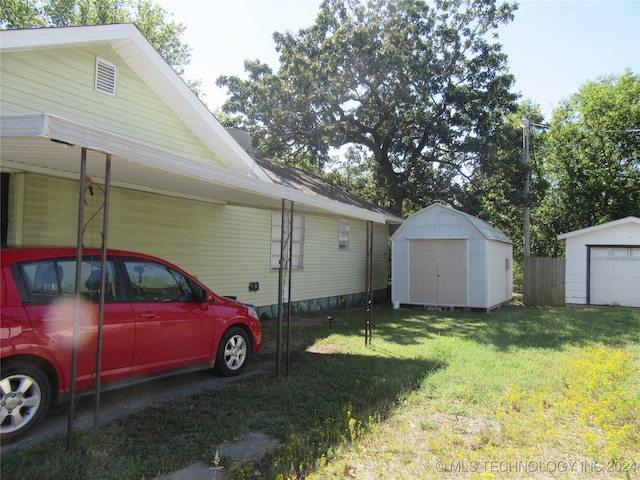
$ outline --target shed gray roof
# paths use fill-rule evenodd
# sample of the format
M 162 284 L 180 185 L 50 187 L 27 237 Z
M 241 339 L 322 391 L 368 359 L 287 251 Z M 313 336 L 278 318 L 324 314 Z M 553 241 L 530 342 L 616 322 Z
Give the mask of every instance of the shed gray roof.
M 479 218 L 466 213 L 458 211 L 461 214 L 468 218 L 471 223 L 487 238 L 489 239 L 511 244 L 513 243 L 506 234 L 496 227 L 485 221 Z
M 448 211 L 459 215 L 463 217 L 481 233 L 485 238 L 509 244 L 513 244 L 512 240 L 503 232 L 501 230 L 482 219 L 440 203 L 435 203 L 415 213 L 405 220 L 405 223 L 409 221 L 413 216 L 420 215 L 433 209 L 444 209 Z M 397 232 L 392 236 L 392 240 L 399 235 L 404 225 L 404 223 Z

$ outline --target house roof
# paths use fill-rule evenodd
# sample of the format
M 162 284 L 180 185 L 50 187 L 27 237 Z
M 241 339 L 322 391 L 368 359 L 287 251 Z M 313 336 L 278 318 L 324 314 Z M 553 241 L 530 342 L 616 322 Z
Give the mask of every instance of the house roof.
M 406 219 L 404 224 L 396 231 L 392 237 L 392 240 L 399 235 L 404 225 L 409 223 L 412 217 L 420 216 L 432 210 L 444 209 L 449 212 L 462 216 L 487 239 L 501 242 L 511 244 L 513 243 L 509 237 L 500 230 L 484 220 L 440 203 L 435 203 L 415 213 Z
M 46 112 L 21 115 L 2 115 L 0 127 L 2 146 L 0 157 L 3 171 L 26 171 L 77 179 L 80 174 L 81 149 L 87 148 L 89 157 L 87 175 L 98 181 L 103 177 L 103 156 L 107 153 L 112 155 L 113 168 L 111 174 L 112 185 L 145 190 L 217 203 L 243 205 L 261 208 L 280 209 L 282 199 L 295 202 L 297 211 L 324 212 L 383 223 L 387 223 L 387 217 L 381 212 L 307 191 L 284 187 L 273 180 L 220 124 L 206 107 L 154 49 L 133 24 L 0 31 L 0 52 L 24 51 L 34 49 L 109 45 L 201 140 L 221 159 L 228 169 L 203 164 L 147 144 Z
M 557 237 L 560 242 L 564 241 L 569 238 L 592 233 L 614 227 L 627 224 L 634 224 L 640 226 L 640 218 L 632 216 L 627 217 L 605 223 L 598 225 L 585 228 L 562 234 Z
M 300 169 L 295 168 L 255 155 L 254 158 L 274 183 L 303 192 L 314 195 L 318 195 L 322 197 L 335 200 L 337 202 L 356 207 L 378 212 L 386 217 L 388 223 L 393 223 L 398 224 L 403 222 L 403 219 L 386 210 L 335 184 L 316 174 Z

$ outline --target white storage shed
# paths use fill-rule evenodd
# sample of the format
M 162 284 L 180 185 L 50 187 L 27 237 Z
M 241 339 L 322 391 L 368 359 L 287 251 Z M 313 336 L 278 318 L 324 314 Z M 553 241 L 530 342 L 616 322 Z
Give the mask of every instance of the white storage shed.
M 512 241 L 501 231 L 483 220 L 441 204 L 436 203 L 408 217 L 391 238 L 392 244 L 392 299 L 395 309 L 404 304 L 444 307 L 464 307 L 490 310 L 512 299 L 513 275 L 512 267 Z
M 640 307 L 640 217 L 627 217 L 603 224 L 563 234 L 558 236 L 559 241 L 566 246 L 565 289 L 565 304 L 616 305 L 634 307 Z

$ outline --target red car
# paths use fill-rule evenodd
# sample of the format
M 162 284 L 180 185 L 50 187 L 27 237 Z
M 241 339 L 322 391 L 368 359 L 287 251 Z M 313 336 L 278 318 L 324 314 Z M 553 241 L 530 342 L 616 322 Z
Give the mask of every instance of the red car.
M 105 389 L 126 386 L 161 375 L 183 373 L 215 366 L 223 376 L 237 375 L 261 346 L 262 328 L 254 309 L 235 300 L 217 295 L 178 267 L 157 258 L 144 254 L 112 250 L 108 252 L 103 278 L 100 250 L 83 251 L 80 279 L 80 302 L 76 296 L 77 252 L 75 248 L 3 247 L 1 252 L 0 435 L 1 442 L 11 442 L 25 435 L 42 417 L 50 405 L 65 400 L 71 389 L 73 335 L 75 319 L 78 311 L 76 390 L 80 395 L 95 385 L 100 298 L 104 296 L 101 374 L 101 383 Z

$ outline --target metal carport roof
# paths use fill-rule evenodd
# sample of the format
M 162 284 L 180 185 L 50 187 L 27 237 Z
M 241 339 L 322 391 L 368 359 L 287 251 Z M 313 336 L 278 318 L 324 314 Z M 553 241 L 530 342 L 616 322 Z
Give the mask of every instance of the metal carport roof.
M 79 178 L 81 150 L 84 146 L 90 150 L 87 163 L 87 174 L 99 184 L 104 174 L 104 153 L 110 153 L 112 157 L 111 185 L 224 204 L 245 205 L 259 208 L 280 209 L 282 199 L 295 202 L 297 211 L 312 213 L 331 213 L 385 224 L 385 214 L 348 205 L 322 196 L 300 191 L 247 175 L 239 174 L 223 168 L 180 157 L 170 152 L 98 129 L 49 114 L 4 115 L 0 120 L 1 149 L 0 156 L 3 171 L 25 171 L 75 179 Z

